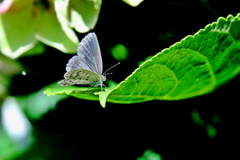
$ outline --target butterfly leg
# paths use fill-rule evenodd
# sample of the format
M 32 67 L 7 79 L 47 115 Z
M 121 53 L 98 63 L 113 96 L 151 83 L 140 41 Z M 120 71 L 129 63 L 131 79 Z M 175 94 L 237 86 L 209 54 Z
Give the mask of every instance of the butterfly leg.
M 85 93 L 89 91 L 92 86 L 88 86 L 90 87 L 85 91 Z
M 106 90 L 106 86 L 103 84 L 101 84 L 101 89 L 102 93 L 104 91 Z M 102 88 L 105 87 L 105 89 L 103 90 Z

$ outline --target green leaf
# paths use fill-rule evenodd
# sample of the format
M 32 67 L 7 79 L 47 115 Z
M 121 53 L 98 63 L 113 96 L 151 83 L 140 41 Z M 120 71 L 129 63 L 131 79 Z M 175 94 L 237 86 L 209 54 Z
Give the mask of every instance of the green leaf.
M 84 87 L 68 86 L 54 86 L 52 87 L 48 87 L 48 88 L 44 90 L 44 93 L 48 95 L 48 96 L 53 95 L 70 95 L 75 97 L 78 98 L 89 100 L 96 100 L 100 99 L 93 93 L 96 91 L 100 91 L 97 89 L 87 91 L 89 87 Z
M 47 94 L 48 96 L 55 95 L 66 95 L 71 96 L 82 99 L 89 100 L 93 100 L 97 101 L 99 100 L 102 106 L 105 107 L 106 101 L 106 99 L 111 90 L 117 86 L 118 85 L 114 82 L 109 80 L 108 83 L 108 87 L 106 87 L 104 93 L 103 91 L 102 93 L 100 88 L 79 87 L 75 86 L 56 86 L 48 87 L 44 90 L 44 94 Z
M 231 14 L 226 18 L 219 18 L 218 21 L 208 25 L 203 29 L 202 29 L 193 36 L 188 36 L 183 39 L 169 48 L 164 50 L 156 55 L 150 60 L 146 61 L 127 78 L 116 87 L 102 97 L 106 97 L 106 102 L 129 104 L 132 103 L 136 103 L 153 100 L 180 100 L 197 96 L 209 93 L 230 80 L 240 72 L 240 44 L 239 40 L 240 30 L 240 13 L 235 18 Z M 75 93 L 75 97 L 81 98 L 85 99 L 86 95 Z M 106 106 L 102 99 L 103 106 Z M 56 92 L 53 94 L 60 94 Z
M 51 110 L 55 109 L 56 105 L 59 101 L 64 99 L 68 97 L 66 95 L 62 95 L 52 96 L 50 97 L 45 94 L 43 94 L 43 89 L 40 90 L 40 91 L 33 93 L 27 96 L 15 97 L 18 101 L 25 112 L 31 119 L 39 119 L 46 113 L 50 110 Z M 56 85 L 55 83 L 54 85 Z

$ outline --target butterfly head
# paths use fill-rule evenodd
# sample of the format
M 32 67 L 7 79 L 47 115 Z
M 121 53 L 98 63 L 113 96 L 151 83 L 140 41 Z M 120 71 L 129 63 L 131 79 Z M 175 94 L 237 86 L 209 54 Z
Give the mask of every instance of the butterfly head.
M 102 81 L 106 81 L 106 75 L 100 75 L 101 82 Z

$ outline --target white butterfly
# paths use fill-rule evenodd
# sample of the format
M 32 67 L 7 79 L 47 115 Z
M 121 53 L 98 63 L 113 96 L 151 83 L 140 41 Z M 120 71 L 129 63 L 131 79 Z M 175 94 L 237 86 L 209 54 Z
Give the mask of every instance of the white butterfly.
M 102 59 L 99 44 L 95 33 L 90 33 L 86 36 L 85 36 L 79 44 L 77 53 L 78 55 L 71 58 L 68 63 L 66 69 L 67 72 L 64 75 L 64 79 L 57 83 L 63 86 L 67 85 L 84 84 L 88 84 L 91 86 L 96 87 L 100 86 L 102 91 L 102 87 L 105 86 L 102 82 L 106 80 L 107 71 L 119 64 L 119 63 L 113 66 L 107 70 L 102 74 L 103 65 L 102 64 Z

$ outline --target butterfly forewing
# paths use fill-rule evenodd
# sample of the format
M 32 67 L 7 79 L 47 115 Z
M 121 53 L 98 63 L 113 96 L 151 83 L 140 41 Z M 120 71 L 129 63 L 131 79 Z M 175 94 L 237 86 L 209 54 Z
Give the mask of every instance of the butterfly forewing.
M 85 65 L 87 64 L 85 63 L 81 60 L 80 60 L 78 56 L 73 56 L 68 62 L 66 69 L 67 72 L 75 69 L 80 69 L 80 68 L 84 69 L 91 70 L 88 66 L 89 65 Z
M 74 69 L 76 70 L 72 70 L 64 74 L 65 79 L 59 82 L 60 85 L 67 85 L 84 84 L 91 84 L 96 82 L 100 80 L 99 74 L 98 76 L 97 74 L 92 72 L 85 69 Z
M 92 71 L 100 75 L 102 74 L 102 59 L 99 44 L 96 36 L 95 33 L 89 33 L 80 43 L 78 49 L 78 55 L 79 59 L 81 59 L 86 65 Z

